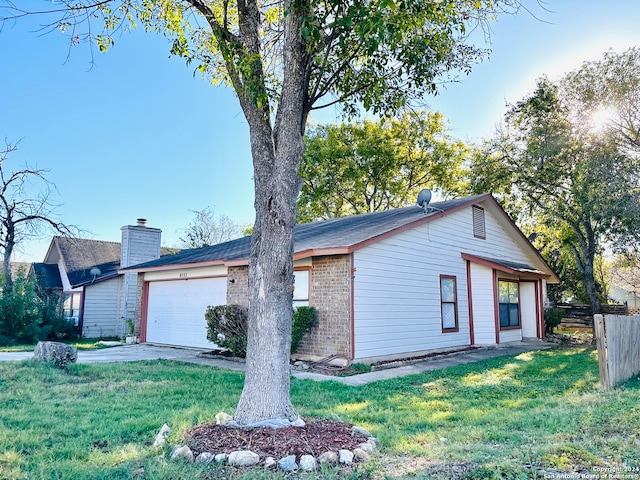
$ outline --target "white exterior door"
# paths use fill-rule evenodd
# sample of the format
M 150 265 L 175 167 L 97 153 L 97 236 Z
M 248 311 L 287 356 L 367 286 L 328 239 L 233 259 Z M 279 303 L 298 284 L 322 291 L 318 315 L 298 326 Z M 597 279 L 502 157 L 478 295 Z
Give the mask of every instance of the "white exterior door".
M 531 282 L 520 282 L 520 303 L 522 327 L 522 338 L 535 338 L 538 336 L 537 331 L 537 320 L 536 297 L 535 283 Z
M 226 277 L 184 280 L 159 281 L 149 282 L 146 330 L 146 341 L 151 343 L 202 348 L 216 348 L 215 344 L 206 339 L 207 330 L 205 316 L 206 307 L 226 304 Z
M 472 304 L 473 308 L 474 336 L 474 343 L 478 345 L 496 345 L 495 307 L 493 285 L 493 269 L 484 266 L 471 263 Z

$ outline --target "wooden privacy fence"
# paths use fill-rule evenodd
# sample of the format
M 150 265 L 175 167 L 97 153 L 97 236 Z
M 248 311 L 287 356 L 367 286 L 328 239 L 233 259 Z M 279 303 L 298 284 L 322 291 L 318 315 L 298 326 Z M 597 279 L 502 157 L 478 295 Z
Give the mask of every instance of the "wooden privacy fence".
M 583 304 L 558 304 L 557 308 L 564 310 L 564 317 L 561 323 L 563 327 L 568 329 L 577 328 L 593 328 L 593 312 L 591 306 Z M 627 304 L 602 304 L 600 307 L 600 313 L 606 315 L 629 315 Z
M 594 315 L 596 342 L 597 346 L 601 388 L 605 390 L 611 389 L 617 384 L 629 379 L 640 372 L 640 315 L 625 316 L 617 315 Z

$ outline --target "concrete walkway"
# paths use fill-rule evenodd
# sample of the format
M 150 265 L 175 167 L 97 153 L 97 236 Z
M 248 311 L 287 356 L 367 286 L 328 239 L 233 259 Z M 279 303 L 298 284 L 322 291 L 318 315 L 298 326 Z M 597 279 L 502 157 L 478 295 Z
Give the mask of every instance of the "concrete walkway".
M 293 371 L 292 375 L 297 378 L 319 381 L 333 381 L 352 386 L 361 386 L 372 382 L 435 370 L 457 365 L 470 363 L 499 356 L 517 355 L 525 352 L 552 348 L 557 345 L 536 340 L 504 344 L 494 347 L 481 348 L 424 360 L 410 364 L 347 377 L 339 377 L 308 372 Z M 78 363 L 102 363 L 165 359 L 205 365 L 232 370 L 244 370 L 245 364 L 241 362 L 200 356 L 202 350 L 151 345 L 147 344 L 125 345 L 95 350 L 78 350 Z M 33 358 L 33 352 L 0 352 L 0 361 L 16 361 L 27 360 Z

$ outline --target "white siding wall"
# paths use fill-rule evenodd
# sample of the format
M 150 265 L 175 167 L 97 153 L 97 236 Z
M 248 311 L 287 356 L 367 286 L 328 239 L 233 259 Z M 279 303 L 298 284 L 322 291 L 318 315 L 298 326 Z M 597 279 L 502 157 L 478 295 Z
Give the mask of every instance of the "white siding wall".
M 474 325 L 474 342 L 478 345 L 492 345 L 496 343 L 495 326 L 494 292 L 493 289 L 493 271 L 491 268 L 471 263 L 471 282 L 473 293 L 472 303 L 473 307 Z
M 356 251 L 354 255 L 355 278 L 354 293 L 355 359 L 466 345 L 470 343 L 467 293 L 466 268 L 461 252 L 482 256 L 527 263 L 532 262 L 504 231 L 489 211 L 485 209 L 486 227 L 486 240 L 473 237 L 471 205 L 469 207 L 413 229 L 401 233 Z M 459 333 L 441 333 L 439 278 L 441 274 L 457 276 Z M 492 281 L 472 280 L 472 289 L 491 290 L 491 304 L 493 304 Z M 494 313 L 492 308 L 490 319 L 494 322 Z M 483 306 L 474 304 L 474 310 Z M 474 317 L 475 323 L 482 319 Z
M 123 335 L 122 320 L 119 315 L 118 302 L 119 294 L 121 287 L 122 277 L 120 276 L 113 279 L 87 286 L 85 290 L 84 305 L 83 336 L 90 338 L 113 336 L 119 337 Z

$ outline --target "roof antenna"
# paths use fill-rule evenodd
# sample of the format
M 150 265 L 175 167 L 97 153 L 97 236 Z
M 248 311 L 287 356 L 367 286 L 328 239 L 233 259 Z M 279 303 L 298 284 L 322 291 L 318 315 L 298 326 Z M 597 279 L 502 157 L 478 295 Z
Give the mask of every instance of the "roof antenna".
M 429 213 L 429 204 L 431 200 L 432 194 L 430 189 L 425 188 L 419 192 L 417 199 L 417 203 L 419 206 L 423 208 L 424 214 Z

